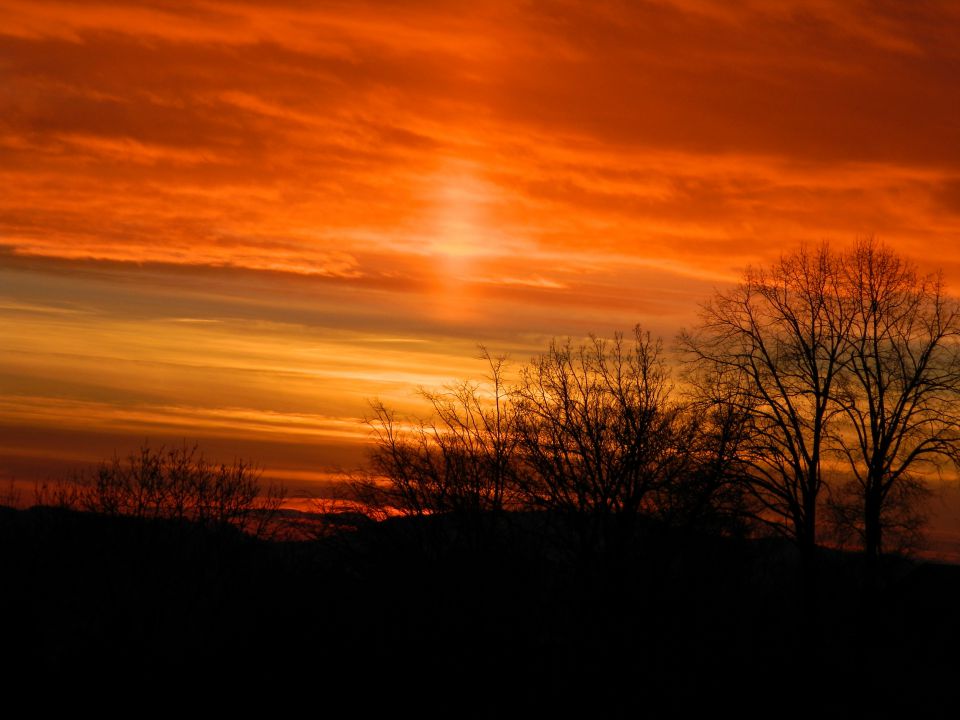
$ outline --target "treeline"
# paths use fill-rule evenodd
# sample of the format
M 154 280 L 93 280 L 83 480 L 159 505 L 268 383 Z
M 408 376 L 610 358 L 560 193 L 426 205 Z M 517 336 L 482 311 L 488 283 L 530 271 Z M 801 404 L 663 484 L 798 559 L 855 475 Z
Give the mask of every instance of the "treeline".
M 450 516 L 465 533 L 480 532 L 493 516 L 530 511 L 563 524 L 562 536 L 589 550 L 629 548 L 649 520 L 673 528 L 742 536 L 769 529 L 793 539 L 806 558 L 814 552 L 826 526 L 839 541 L 857 540 L 873 567 L 883 553 L 915 546 L 924 523 L 929 481 L 960 463 L 960 306 L 945 292 L 940 274 L 926 275 L 886 246 L 867 238 L 841 253 L 825 245 L 787 253 L 769 267 L 747 270 L 741 282 L 702 304 L 697 326 L 681 332 L 669 349 L 638 326 L 630 336 L 551 343 L 543 353 L 517 368 L 485 351 L 487 376 L 423 394 L 432 410 L 428 418 L 407 418 L 378 401 L 372 402 L 373 443 L 369 467 L 350 484 L 366 515 Z M 243 462 L 212 464 L 193 447 L 143 449 L 123 460 L 116 458 L 66 483 L 38 488 L 36 502 L 102 513 L 226 525 L 263 534 L 282 506 L 283 488 L 262 485 L 257 469 Z
M 660 343 L 638 328 L 630 338 L 594 339 L 589 344 L 553 343 L 546 352 L 520 371 L 517 383 L 508 385 L 504 360 L 488 356 L 490 373 L 485 382 L 464 382 L 443 392 L 424 392 L 434 411 L 430 420 L 404 421 L 380 402 L 373 405 L 374 448 L 371 457 L 371 476 L 354 485 L 365 505 L 415 515 L 454 514 L 464 523 L 499 511 L 548 510 L 569 523 L 583 542 L 611 550 L 631 543 L 640 516 L 655 516 L 676 524 L 741 532 L 751 510 L 745 484 L 736 481 L 740 425 L 722 412 L 681 402 L 672 387 Z
M 276 530 L 275 520 L 285 498 L 285 488 L 276 484 L 263 484 L 259 467 L 240 459 L 229 464 L 209 462 L 196 446 L 185 445 L 169 448 L 153 448 L 146 444 L 125 458 L 116 457 L 100 463 L 94 470 L 78 472 L 63 482 L 38 484 L 35 489 L 35 506 L 53 506 L 105 515 L 172 521 L 211 528 L 229 526 L 260 537 L 267 537 Z
M 838 533 L 856 536 L 872 564 L 883 552 L 913 539 L 923 523 L 925 480 L 960 458 L 960 345 L 958 303 L 945 294 L 940 275 L 922 275 L 916 267 L 873 239 L 864 239 L 847 252 L 835 252 L 827 245 L 786 254 L 769 268 L 748 270 L 734 290 L 719 292 L 701 308 L 699 325 L 677 337 L 677 362 L 668 364 L 663 343 L 637 327 L 631 337 L 552 343 L 546 351 L 513 373 L 502 358 L 483 353 L 490 367 L 486 378 L 423 394 L 434 411 L 428 419 L 403 418 L 380 402 L 373 403 L 374 451 L 369 475 L 354 487 L 368 505 L 411 515 L 455 514 L 463 519 L 509 510 L 548 510 L 580 529 L 583 542 L 606 546 L 629 542 L 641 518 L 656 518 L 672 525 L 739 535 L 767 527 L 793 538 L 806 555 L 813 551 L 826 520 Z

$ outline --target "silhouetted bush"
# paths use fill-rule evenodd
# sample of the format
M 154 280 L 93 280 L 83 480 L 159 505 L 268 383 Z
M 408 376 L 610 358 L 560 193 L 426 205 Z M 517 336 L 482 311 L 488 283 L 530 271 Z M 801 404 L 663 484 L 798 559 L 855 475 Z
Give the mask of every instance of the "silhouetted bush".
M 229 465 L 209 463 L 196 446 L 154 449 L 146 445 L 122 460 L 118 456 L 103 462 L 92 472 L 78 472 L 69 481 L 52 485 L 44 484 L 37 487 L 36 505 L 53 505 L 108 515 L 117 515 L 148 519 L 187 521 L 208 526 L 228 525 L 259 536 L 268 535 L 275 530 L 273 522 L 285 496 L 283 487 L 272 484 L 263 487 L 259 468 L 239 459 Z

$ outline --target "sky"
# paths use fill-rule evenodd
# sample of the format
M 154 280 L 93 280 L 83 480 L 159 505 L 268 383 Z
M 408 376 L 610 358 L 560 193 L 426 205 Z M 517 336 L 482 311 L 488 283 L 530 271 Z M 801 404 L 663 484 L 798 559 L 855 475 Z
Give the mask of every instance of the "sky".
M 370 437 L 363 420 L 374 397 L 409 413 L 422 408 L 416 392 L 482 373 L 479 345 L 522 363 L 556 337 L 606 336 L 639 323 L 668 340 L 695 321 L 698 303 L 737 280 L 748 265 L 763 265 L 804 242 L 843 245 L 871 233 L 960 288 L 960 4 L 953 2 L 730 2 L 709 0 L 525 2 L 385 1 L 63 2 L 0 0 L 0 469 L 0 478 L 43 479 L 142 444 L 196 442 L 215 459 L 250 458 L 299 491 L 318 492 L 341 472 L 362 464 Z

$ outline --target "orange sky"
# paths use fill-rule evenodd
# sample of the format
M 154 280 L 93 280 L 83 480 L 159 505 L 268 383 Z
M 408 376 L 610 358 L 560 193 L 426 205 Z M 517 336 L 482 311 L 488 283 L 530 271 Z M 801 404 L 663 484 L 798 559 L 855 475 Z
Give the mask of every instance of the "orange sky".
M 175 2 L 59 2 L 0 0 L 0 473 L 22 477 L 56 476 L 66 467 L 130 449 L 143 440 L 197 439 L 213 455 L 251 457 L 299 486 L 363 459 L 365 401 L 375 396 L 405 408 L 416 407 L 415 389 L 478 372 L 477 342 L 522 361 L 556 335 L 608 334 L 640 322 L 668 338 L 694 317 L 696 303 L 743 271 L 805 241 L 847 242 L 871 232 L 960 285 L 960 5 L 954 2 L 496 2 Z

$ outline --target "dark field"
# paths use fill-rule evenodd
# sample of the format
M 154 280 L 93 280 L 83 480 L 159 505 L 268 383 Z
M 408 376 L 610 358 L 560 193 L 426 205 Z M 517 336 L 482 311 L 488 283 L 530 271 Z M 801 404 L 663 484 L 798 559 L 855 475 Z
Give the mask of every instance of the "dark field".
M 230 530 L 36 508 L 0 513 L 0 548 L 4 586 L 6 681 L 41 681 L 51 687 L 113 688 L 170 701 L 196 691 L 208 701 L 239 703 L 307 696 L 314 704 L 366 715 L 381 709 L 460 717 L 565 715 L 658 717 L 723 707 L 753 714 L 789 715 L 809 709 L 819 717 L 946 715 L 955 709 L 959 631 L 960 567 L 890 559 L 879 591 L 865 591 L 858 556 L 821 551 L 815 568 L 803 574 L 791 546 L 776 540 L 741 540 L 675 532 L 652 523 L 640 527 L 631 545 L 604 552 L 574 546 L 570 529 L 545 514 L 509 515 L 466 528 L 448 518 L 387 521 L 305 542 L 267 542 Z

